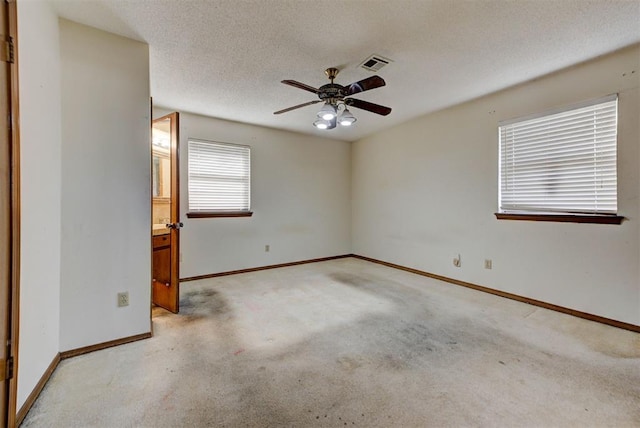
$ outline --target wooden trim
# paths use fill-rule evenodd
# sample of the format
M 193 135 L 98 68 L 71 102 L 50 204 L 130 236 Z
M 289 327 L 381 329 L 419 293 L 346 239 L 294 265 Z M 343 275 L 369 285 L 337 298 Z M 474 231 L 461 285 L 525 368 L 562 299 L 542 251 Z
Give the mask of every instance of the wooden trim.
M 13 39 L 14 49 L 14 61 L 10 66 L 11 128 L 11 151 L 12 165 L 11 169 L 12 183 L 12 209 L 11 254 L 11 340 L 10 351 L 14 361 L 14 376 L 9 381 L 8 419 L 7 423 L 10 428 L 18 425 L 16 422 L 19 367 L 19 331 L 20 309 L 20 268 L 21 264 L 20 257 L 21 249 L 20 239 L 21 206 L 20 173 L 20 119 L 19 96 L 19 50 L 17 5 L 16 0 L 8 0 L 8 13 L 9 35 Z
M 60 353 L 57 353 L 44 373 L 17 413 L 15 422 L 15 426 L 20 425 L 39 396 L 45 386 L 61 361 Z
M 152 337 L 152 333 L 150 332 L 140 334 L 110 341 L 75 349 L 70 350 L 59 353 L 62 360 L 96 351 L 137 341 L 147 339 Z
M 621 224 L 626 217 L 615 215 L 598 215 L 576 214 L 549 214 L 527 213 L 495 213 L 496 218 L 500 220 L 515 220 L 534 221 L 557 222 L 587 223 L 602 224 Z
M 420 275 L 480 291 L 540 307 L 608 325 L 615 327 L 640 333 L 640 326 L 619 321 L 576 310 L 537 300 L 498 290 L 493 289 L 467 282 L 458 280 L 435 274 L 391 263 L 359 255 L 354 255 L 352 257 Z
M 186 214 L 188 218 L 211 218 L 232 217 L 251 217 L 254 213 L 251 211 L 230 211 L 228 212 L 189 212 Z
M 181 282 L 185 282 L 198 280 L 230 275 L 253 272 L 258 271 L 292 266 L 326 261 L 350 257 L 352 257 L 352 254 L 348 254 L 344 255 L 341 255 L 293 262 L 271 265 L 224 272 L 207 274 L 203 275 L 188 277 L 180 279 Z

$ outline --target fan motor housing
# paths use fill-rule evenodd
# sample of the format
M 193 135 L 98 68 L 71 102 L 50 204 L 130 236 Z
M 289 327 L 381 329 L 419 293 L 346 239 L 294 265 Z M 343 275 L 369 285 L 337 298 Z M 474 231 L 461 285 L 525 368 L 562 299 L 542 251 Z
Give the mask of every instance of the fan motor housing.
M 318 90 L 318 95 L 321 100 L 332 99 L 339 99 L 344 98 L 345 95 L 343 86 L 338 84 L 333 83 L 329 83 L 320 87 Z

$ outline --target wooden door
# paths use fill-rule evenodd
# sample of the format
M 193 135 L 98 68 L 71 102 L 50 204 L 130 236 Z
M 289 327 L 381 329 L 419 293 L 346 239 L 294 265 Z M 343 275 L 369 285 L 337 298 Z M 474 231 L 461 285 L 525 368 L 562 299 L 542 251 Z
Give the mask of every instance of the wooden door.
M 175 313 L 179 312 L 179 237 L 182 224 L 179 218 L 179 161 L 178 157 L 179 135 L 179 113 L 172 113 L 152 121 L 152 127 L 152 201 L 153 233 L 152 303 Z
M 19 158 L 17 120 L 18 109 L 17 82 L 17 64 L 14 56 L 17 18 L 15 0 L 10 3 L 2 0 L 0 8 L 0 120 L 0 236 L 0 310 L 0 426 L 14 426 L 16 413 L 16 389 L 17 331 L 18 286 L 19 226 L 19 181 L 18 164 Z
M 5 345 L 10 338 L 11 308 L 11 235 L 12 231 L 11 218 L 11 142 L 7 119 L 9 111 L 9 95 L 10 87 L 8 83 L 8 64 L 0 61 L 0 142 L 1 146 L 0 155 L 0 170 L 1 176 L 0 199 L 0 234 L 2 238 L 0 249 L 0 272 L 2 276 L 0 280 L 0 377 L 2 384 L 0 391 L 0 426 L 4 426 L 8 420 L 8 400 L 9 394 L 8 383 L 5 373 L 9 357 L 9 350 Z M 0 14 L 0 18 L 3 27 L 1 31 L 4 41 L 6 33 L 6 5 L 3 1 Z

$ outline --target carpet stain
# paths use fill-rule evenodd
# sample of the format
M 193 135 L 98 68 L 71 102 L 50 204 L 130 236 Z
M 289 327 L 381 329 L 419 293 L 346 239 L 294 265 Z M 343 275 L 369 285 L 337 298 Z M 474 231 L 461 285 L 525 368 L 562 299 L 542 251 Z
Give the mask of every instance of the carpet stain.
M 222 294 L 215 290 L 211 289 L 190 291 L 182 294 L 180 301 L 180 312 L 177 317 L 184 323 L 189 323 L 203 320 L 212 317 L 219 317 L 231 313 L 228 303 Z
M 346 272 L 337 272 L 329 275 L 334 281 L 349 285 L 353 287 L 362 288 L 367 288 L 371 285 L 372 281 L 359 275 Z
M 380 360 L 378 367 L 386 370 L 393 371 L 401 371 L 409 369 L 409 365 L 407 362 L 396 356 L 388 354 L 383 356 Z
M 398 306 L 405 306 L 418 304 L 422 306 L 422 310 L 427 310 L 427 299 L 424 293 L 420 293 L 413 289 L 395 281 L 375 275 L 356 274 L 347 272 L 332 272 L 327 276 L 332 280 L 338 283 L 357 289 L 357 290 L 367 292 L 379 298 L 384 298 Z M 409 301 L 406 297 L 410 297 Z
M 357 369 L 361 367 L 365 364 L 364 358 L 360 356 L 356 356 L 352 357 L 348 356 L 344 356 L 337 359 L 336 361 L 340 367 L 342 369 L 348 372 L 352 372 Z

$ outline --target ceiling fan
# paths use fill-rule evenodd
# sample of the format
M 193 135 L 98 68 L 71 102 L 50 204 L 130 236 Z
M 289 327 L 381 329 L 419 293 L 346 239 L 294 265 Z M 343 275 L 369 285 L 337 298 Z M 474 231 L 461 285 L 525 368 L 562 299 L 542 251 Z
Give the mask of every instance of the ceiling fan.
M 318 119 L 312 124 L 320 129 L 334 129 L 338 123 L 343 126 L 350 126 L 357 120 L 347 108 L 354 107 L 385 116 L 391 112 L 391 108 L 349 97 L 355 94 L 380 87 L 385 86 L 385 80 L 378 76 L 373 76 L 345 86 L 334 83 L 335 78 L 340 71 L 336 68 L 329 68 L 324 71 L 331 83 L 324 85 L 317 89 L 313 87 L 294 80 L 283 80 L 282 83 L 311 92 L 317 95 L 319 99 L 277 111 L 273 114 L 279 114 L 317 103 L 326 102 L 317 115 Z

